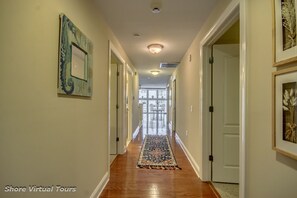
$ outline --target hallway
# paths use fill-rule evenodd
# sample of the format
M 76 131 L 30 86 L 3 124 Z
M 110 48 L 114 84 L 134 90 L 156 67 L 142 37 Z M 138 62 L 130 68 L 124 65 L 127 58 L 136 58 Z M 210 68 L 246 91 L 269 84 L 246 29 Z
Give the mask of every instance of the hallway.
M 293 101 L 288 112 L 286 91 L 290 91 L 290 98 L 297 98 L 297 0 L 186 0 L 146 0 L 142 1 L 128 0 L 123 1 L 117 0 L 1 0 L 0 4 L 1 46 L 0 73 L 1 77 L 0 128 L 0 198 L 51 198 L 146 197 L 216 197 L 208 182 L 215 181 L 213 175 L 224 171 L 213 171 L 217 162 L 238 170 L 238 198 L 286 198 L 297 197 L 297 143 L 285 135 L 297 134 L 297 128 L 287 127 L 297 125 L 297 104 Z M 166 135 L 169 129 L 176 132 L 176 138 L 169 134 L 178 164 L 183 170 L 168 171 L 139 169 L 136 165 L 144 137 L 148 134 Z M 221 51 L 226 56 L 219 60 L 214 52 L 218 45 L 238 45 L 237 54 L 233 50 Z M 166 95 L 153 94 L 141 97 L 139 89 L 167 88 Z M 239 58 L 239 63 L 235 71 L 223 64 Z M 111 167 L 110 155 L 123 154 L 118 156 Z M 288 20 L 292 26 L 293 35 L 285 28 Z M 228 99 L 236 93 L 239 98 L 236 102 Z M 226 69 L 226 73 L 215 70 L 217 62 L 219 69 Z M 224 89 L 214 85 L 231 85 Z M 61 192 L 61 186 L 66 188 L 70 192 Z M 146 109 L 146 116 L 140 117 Z M 37 191 L 31 191 L 36 186 Z
M 142 169 L 136 168 L 138 158 L 143 140 L 146 134 L 141 129 L 136 137 L 131 142 L 127 149 L 126 153 L 118 156 L 111 166 L 111 173 L 109 182 L 103 191 L 100 197 L 115 197 L 120 198 L 125 197 L 134 198 L 132 197 L 151 198 L 193 197 L 198 198 L 215 198 L 216 196 L 208 184 L 201 181 L 196 175 L 181 147 L 176 139 L 176 137 L 169 132 L 166 132 L 171 142 L 171 146 L 179 167 L 183 170 L 158 170 Z

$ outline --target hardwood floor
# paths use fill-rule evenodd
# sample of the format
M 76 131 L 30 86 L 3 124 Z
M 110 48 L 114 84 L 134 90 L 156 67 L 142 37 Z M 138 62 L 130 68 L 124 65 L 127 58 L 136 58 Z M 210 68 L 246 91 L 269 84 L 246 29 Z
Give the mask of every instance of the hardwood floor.
M 134 140 L 133 139 L 128 148 L 126 153 L 117 157 L 111 167 L 111 174 L 109 182 L 103 191 L 100 197 L 133 198 L 175 198 L 179 197 L 200 198 L 216 198 L 216 196 L 208 184 L 201 181 L 196 175 L 179 144 L 171 134 L 168 134 L 174 155 L 179 166 L 183 170 L 153 170 L 136 168 L 136 166 L 140 151 L 144 135 L 141 130 Z

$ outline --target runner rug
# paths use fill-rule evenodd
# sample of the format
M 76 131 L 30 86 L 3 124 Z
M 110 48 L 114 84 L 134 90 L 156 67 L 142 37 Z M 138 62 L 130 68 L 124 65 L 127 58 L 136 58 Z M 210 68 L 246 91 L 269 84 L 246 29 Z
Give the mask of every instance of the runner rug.
M 171 170 L 182 169 L 178 167 L 178 166 L 174 156 L 167 136 L 163 135 L 147 135 L 144 140 L 137 165 L 139 168 L 156 169 L 167 170 Z

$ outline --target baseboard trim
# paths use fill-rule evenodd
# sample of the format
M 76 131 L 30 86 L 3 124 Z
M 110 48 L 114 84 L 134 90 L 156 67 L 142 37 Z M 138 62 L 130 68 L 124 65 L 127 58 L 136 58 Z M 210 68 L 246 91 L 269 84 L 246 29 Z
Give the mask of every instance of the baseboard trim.
M 211 189 L 214 193 L 217 198 L 221 198 L 221 196 L 216 189 L 212 183 L 213 182 L 208 182 L 210 181 L 207 182 Z
M 168 124 L 168 127 L 171 133 L 173 132 L 172 129 L 172 123 L 171 120 Z
M 90 197 L 91 198 L 98 198 L 107 184 L 109 180 L 109 176 L 108 172 L 106 173 L 105 174 L 102 179 L 93 192 Z
M 134 140 L 135 138 L 138 134 L 140 130 L 140 126 L 138 126 L 135 130 L 132 136 L 133 138 Z
M 176 134 L 176 138 L 177 140 L 180 144 L 182 149 L 186 155 L 186 156 L 194 170 L 197 176 L 201 179 L 199 172 L 200 172 L 200 169 L 198 165 L 188 150 L 185 146 L 181 139 L 180 138 L 177 132 Z

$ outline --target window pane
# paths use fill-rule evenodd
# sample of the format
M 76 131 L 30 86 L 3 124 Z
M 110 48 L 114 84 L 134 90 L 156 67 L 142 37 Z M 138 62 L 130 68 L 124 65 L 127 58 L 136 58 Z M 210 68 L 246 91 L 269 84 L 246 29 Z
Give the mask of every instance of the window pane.
M 140 89 L 139 92 L 139 98 L 147 98 L 147 90 L 145 89 Z
M 143 119 L 142 124 L 143 128 L 147 128 L 147 121 L 148 117 L 147 119 L 147 114 L 143 114 Z
M 156 120 L 156 114 L 148 114 L 148 134 L 156 134 L 157 123 Z
M 166 102 L 168 101 L 164 100 L 159 100 L 158 103 L 158 108 L 159 110 L 162 114 L 167 113 L 167 109 Z
M 149 94 L 149 98 L 151 99 L 152 98 L 157 98 L 157 90 L 148 90 Z
M 162 90 L 164 89 L 160 90 L 162 89 L 158 90 L 158 98 L 161 99 L 166 99 L 167 97 L 167 93 L 166 89 Z
M 155 100 L 149 100 L 148 103 L 149 113 L 156 113 L 157 109 L 157 101 Z

